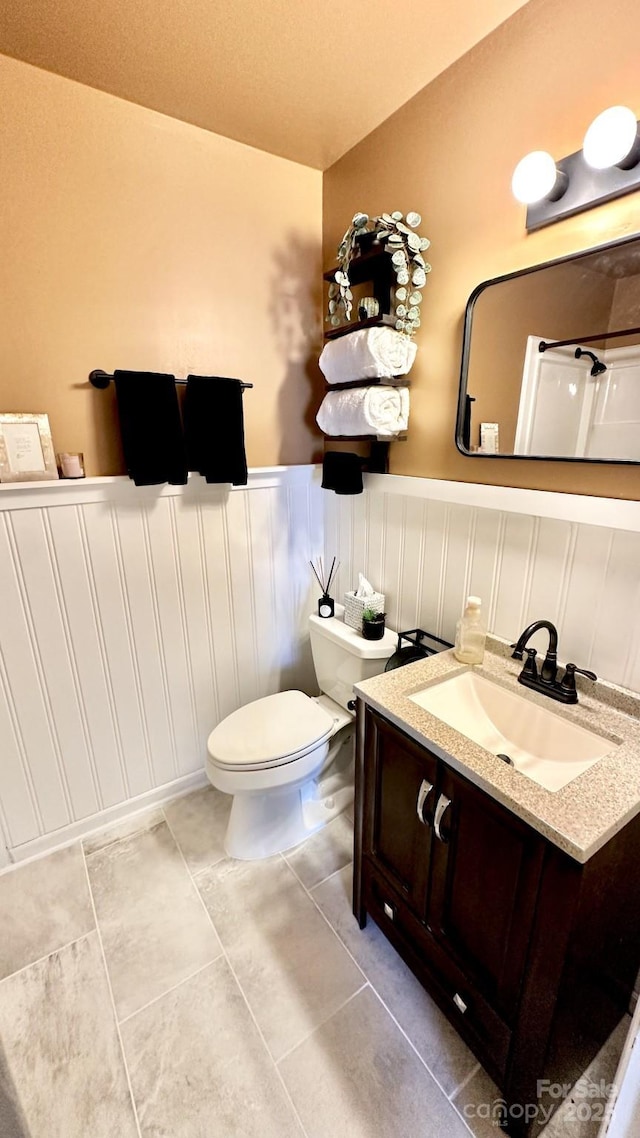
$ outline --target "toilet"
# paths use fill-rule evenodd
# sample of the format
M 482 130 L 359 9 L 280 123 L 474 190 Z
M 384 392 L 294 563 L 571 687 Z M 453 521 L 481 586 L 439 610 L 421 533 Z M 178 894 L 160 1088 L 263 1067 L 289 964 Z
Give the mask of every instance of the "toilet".
M 295 689 L 260 698 L 236 710 L 216 726 L 208 738 L 206 772 L 212 786 L 234 797 L 225 840 L 225 850 L 231 857 L 244 860 L 260 859 L 294 847 L 350 806 L 353 799 L 353 774 L 355 715 L 349 705 L 353 700 L 353 684 L 384 671 L 386 662 L 396 649 L 397 635 L 388 629 L 381 640 L 369 641 L 343 622 L 344 607 L 336 604 L 334 618 L 309 617 L 309 629 L 314 667 L 321 694 L 313 698 Z

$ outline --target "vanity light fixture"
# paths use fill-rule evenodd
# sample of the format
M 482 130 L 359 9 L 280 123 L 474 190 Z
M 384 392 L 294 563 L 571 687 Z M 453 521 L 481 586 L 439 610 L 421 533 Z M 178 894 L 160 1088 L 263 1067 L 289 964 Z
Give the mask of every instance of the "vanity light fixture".
M 624 170 L 631 169 L 637 164 L 640 154 L 638 123 L 633 112 L 626 106 L 613 106 L 602 112 L 595 118 L 588 128 L 583 141 L 583 152 L 586 163 L 595 170 L 604 170 L 616 166 Z
M 564 193 L 568 184 L 567 176 L 557 169 L 554 159 L 547 151 L 533 151 L 525 156 L 516 166 L 512 180 L 512 191 L 517 200 L 523 204 L 530 205 L 546 199 L 556 202 Z
M 589 127 L 584 138 L 583 149 L 556 162 L 546 151 L 535 151 L 525 156 L 517 165 L 512 178 L 512 190 L 516 199 L 527 206 L 526 227 L 529 232 L 640 188 L 640 130 L 634 112 L 627 107 L 613 106 L 599 114 Z

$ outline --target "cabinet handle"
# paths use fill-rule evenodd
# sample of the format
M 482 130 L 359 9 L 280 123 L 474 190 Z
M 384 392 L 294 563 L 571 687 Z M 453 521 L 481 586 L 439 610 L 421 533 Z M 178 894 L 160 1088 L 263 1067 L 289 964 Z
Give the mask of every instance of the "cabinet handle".
M 383 910 L 388 919 L 394 922 L 395 918 L 395 908 L 387 902 L 383 902 Z
M 441 825 L 446 811 L 451 804 L 451 800 L 445 795 L 441 794 L 438 800 L 435 813 L 434 822 L 434 829 L 436 836 L 441 842 L 446 843 L 448 839 L 442 834 Z
M 458 1010 L 463 1014 L 467 1011 L 467 1005 L 460 995 L 456 992 L 453 997 L 453 1001 Z
M 433 784 L 424 779 L 420 786 L 418 795 L 416 808 L 419 821 L 424 825 L 428 825 L 428 823 L 424 816 L 424 809 L 427 799 L 433 788 Z

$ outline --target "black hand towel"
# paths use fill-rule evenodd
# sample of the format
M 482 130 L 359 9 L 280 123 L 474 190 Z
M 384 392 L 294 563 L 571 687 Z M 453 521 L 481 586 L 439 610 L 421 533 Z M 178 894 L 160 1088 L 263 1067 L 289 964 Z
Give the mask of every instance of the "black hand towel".
M 208 377 L 189 375 L 184 407 L 185 430 L 189 470 L 194 470 L 205 476 L 207 483 L 230 483 L 237 485 L 247 485 L 247 466 L 244 439 L 243 400 L 241 380 L 221 377 Z
M 364 460 L 358 455 L 352 452 L 327 451 L 324 456 L 323 467 L 322 487 L 333 491 L 337 494 L 346 495 L 359 494 L 363 492 L 362 468 Z
M 128 473 L 137 486 L 167 483 L 178 485 L 186 484 L 188 477 L 187 464 L 174 376 L 156 373 L 121 371 L 115 370 L 114 376 L 124 453 Z

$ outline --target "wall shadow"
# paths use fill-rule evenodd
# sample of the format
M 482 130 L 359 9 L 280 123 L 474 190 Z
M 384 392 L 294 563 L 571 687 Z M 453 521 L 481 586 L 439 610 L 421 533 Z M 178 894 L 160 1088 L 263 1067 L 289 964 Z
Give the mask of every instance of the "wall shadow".
M 278 397 L 278 417 L 282 427 L 282 438 L 278 459 L 283 464 L 322 461 L 323 437 L 314 419 L 324 392 L 324 381 L 317 362 L 322 346 L 321 306 L 322 302 L 321 245 L 292 232 L 285 247 L 276 253 L 274 259 L 269 312 L 278 351 L 284 362 L 284 377 Z M 316 280 L 308 270 L 315 264 L 318 268 Z

